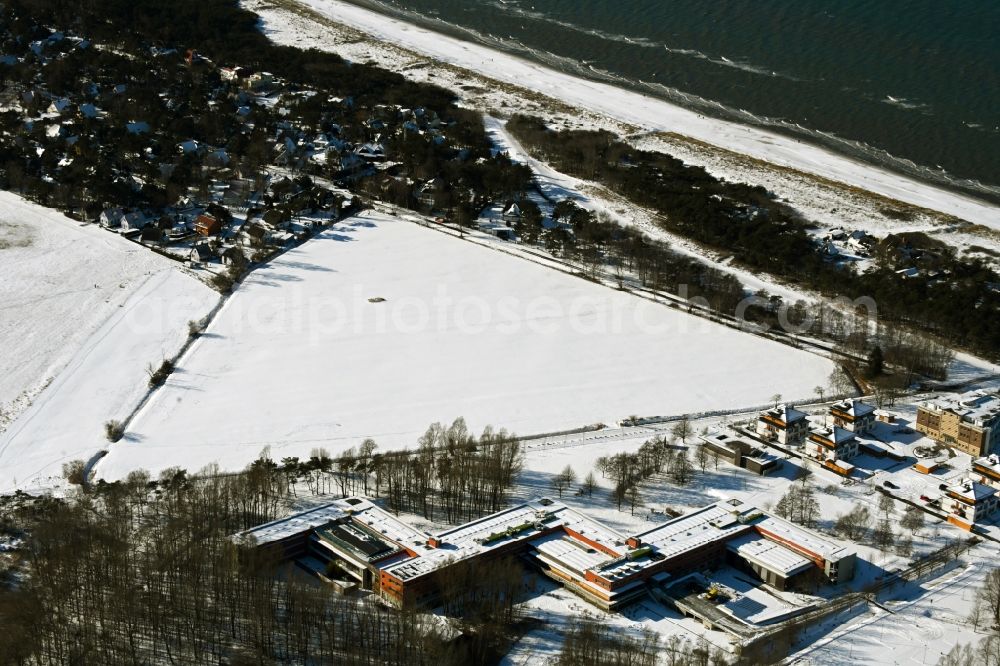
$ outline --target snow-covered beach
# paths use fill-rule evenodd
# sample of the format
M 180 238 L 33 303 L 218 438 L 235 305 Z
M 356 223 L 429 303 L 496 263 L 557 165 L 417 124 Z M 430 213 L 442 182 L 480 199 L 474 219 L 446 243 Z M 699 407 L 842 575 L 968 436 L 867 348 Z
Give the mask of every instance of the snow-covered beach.
M 379 44 L 344 44 L 324 37 L 323 27 L 315 22 L 319 18 L 359 31 L 386 47 L 406 49 L 445 64 L 473 72 L 487 79 L 542 95 L 579 110 L 581 114 L 595 114 L 634 128 L 638 132 L 669 132 L 727 150 L 883 196 L 891 200 L 931 210 L 994 229 L 1000 229 L 1000 207 L 870 166 L 817 146 L 769 131 L 707 117 L 669 102 L 605 84 L 582 79 L 476 44 L 428 30 L 341 0 L 295 0 L 313 16 L 305 16 L 274 6 L 245 1 L 246 6 L 262 15 L 266 32 L 277 42 L 334 50 L 352 60 L 367 56 L 384 67 L 392 64 L 371 51 Z M 449 86 L 448 77 L 437 70 L 429 80 Z M 525 111 L 532 106 L 525 101 Z

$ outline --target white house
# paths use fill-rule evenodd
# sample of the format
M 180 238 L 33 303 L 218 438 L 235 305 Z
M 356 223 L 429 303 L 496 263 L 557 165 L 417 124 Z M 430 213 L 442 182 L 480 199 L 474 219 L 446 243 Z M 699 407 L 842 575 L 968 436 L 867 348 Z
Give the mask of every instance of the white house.
M 806 442 L 805 452 L 810 457 L 821 462 L 847 461 L 857 455 L 859 446 L 855 434 L 837 426 L 833 426 L 813 430 Z
M 875 422 L 876 412 L 875 407 L 854 398 L 848 398 L 832 405 L 828 410 L 835 426 L 854 433 L 864 433 L 869 431 Z
M 790 405 L 779 405 L 773 408 L 760 413 L 756 424 L 756 433 L 766 440 L 773 440 L 786 445 L 802 443 L 808 432 L 809 426 L 806 413 L 798 410 Z
M 941 500 L 941 507 L 948 515 L 948 521 L 964 529 L 971 530 L 974 523 L 982 521 L 994 513 L 998 507 L 997 490 L 991 487 L 977 482 L 969 478 L 965 478 L 945 488 L 945 493 Z
M 101 226 L 107 228 L 120 228 L 123 212 L 121 208 L 112 208 L 104 211 L 99 215 L 98 221 Z
M 120 222 L 120 227 L 122 231 L 140 230 L 149 224 L 149 221 L 144 214 L 139 211 L 133 211 L 133 212 L 122 215 Z

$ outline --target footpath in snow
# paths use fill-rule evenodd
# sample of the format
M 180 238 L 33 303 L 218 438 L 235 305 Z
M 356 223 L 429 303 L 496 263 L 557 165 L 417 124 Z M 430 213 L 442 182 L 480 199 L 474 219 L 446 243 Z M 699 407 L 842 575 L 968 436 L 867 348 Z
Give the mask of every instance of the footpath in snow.
M 44 387 L 73 359 L 75 354 L 100 327 L 152 276 L 164 270 L 174 270 L 176 264 L 112 233 L 68 218 L 58 212 L 27 201 L 10 192 L 0 191 L 0 349 L 0 433 L 4 430 Z
M 111 419 L 124 420 L 147 392 L 147 366 L 172 357 L 182 346 L 188 335 L 187 321 L 205 316 L 219 299 L 218 294 L 199 281 L 175 268 L 167 268 L 148 278 L 75 352 L 69 363 L 0 437 L 0 493 L 19 489 L 46 489 L 58 483 L 64 463 L 75 460 L 87 461 L 110 445 L 104 435 L 104 423 Z

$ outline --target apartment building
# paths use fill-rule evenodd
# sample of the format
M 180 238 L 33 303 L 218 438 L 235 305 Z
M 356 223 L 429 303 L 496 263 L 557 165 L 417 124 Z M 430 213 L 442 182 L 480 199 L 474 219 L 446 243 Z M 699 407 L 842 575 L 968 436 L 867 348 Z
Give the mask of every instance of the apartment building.
M 943 396 L 935 400 L 928 401 L 918 406 L 916 425 L 916 430 L 939 442 L 962 451 L 974 457 L 981 457 L 991 454 L 1000 442 L 1000 396 L 980 391 L 973 391 L 963 394 Z

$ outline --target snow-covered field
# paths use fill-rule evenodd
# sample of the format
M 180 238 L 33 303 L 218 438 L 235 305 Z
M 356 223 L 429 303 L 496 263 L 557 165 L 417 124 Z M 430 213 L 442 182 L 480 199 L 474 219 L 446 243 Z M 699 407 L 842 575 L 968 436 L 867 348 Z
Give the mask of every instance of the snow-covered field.
M 31 203 L 11 193 L 0 191 L 0 349 L 0 433 L 4 430 L 14 419 L 74 356 L 92 334 L 99 328 L 152 276 L 175 265 L 137 245 L 91 225 L 82 225 L 57 212 Z
M 614 421 L 635 414 L 675 414 L 765 404 L 774 393 L 805 398 L 825 382 L 833 366 L 829 360 L 764 340 L 384 214 L 369 213 L 341 223 L 251 274 L 180 363 L 180 369 L 137 415 L 126 436 L 97 467 L 100 476 L 114 479 L 140 466 L 156 471 L 175 464 L 194 470 L 215 461 L 227 468 L 242 467 L 269 445 L 276 460 L 288 455 L 307 456 L 319 446 L 335 454 L 372 436 L 384 451 L 412 445 L 431 422 L 464 416 L 475 431 L 489 424 L 528 434 Z
M 74 460 L 87 461 L 109 445 L 104 435 L 104 423 L 109 419 L 124 420 L 147 392 L 146 366 L 171 357 L 179 350 L 188 336 L 187 321 L 204 317 L 218 300 L 218 294 L 200 282 L 176 269 L 167 267 L 140 284 L 125 302 L 74 351 L 72 359 L 0 437 L 0 492 L 20 489 L 45 489 L 57 484 L 62 475 L 62 464 Z M 43 328 L 34 335 L 45 335 Z
M 912 584 L 886 594 L 881 599 L 884 609 L 872 606 L 863 614 L 831 632 L 823 639 L 793 654 L 788 662 L 807 666 L 848 666 L 861 663 L 874 664 L 935 664 L 956 644 L 978 644 L 987 634 L 976 630 L 967 620 L 976 600 L 976 594 L 1000 552 L 995 543 L 987 543 L 968 552 L 955 570 L 937 580 L 922 585 Z
M 1000 228 L 1000 214 L 997 207 L 865 165 L 822 148 L 764 130 L 709 118 L 662 100 L 601 83 L 585 80 L 476 44 L 444 35 L 338 0 L 295 0 L 330 21 L 356 29 L 389 47 L 349 38 L 333 39 L 329 25 L 323 26 L 269 3 L 247 0 L 245 5 L 263 16 L 267 33 L 278 42 L 336 50 L 350 58 L 399 67 L 399 59 L 410 60 L 405 51 L 417 53 L 462 70 L 471 70 L 480 79 L 496 81 L 554 99 L 581 114 L 603 116 L 641 131 L 671 132 L 719 147 L 869 191 L 910 204 L 931 209 L 994 228 Z M 447 85 L 456 90 L 483 82 L 436 68 L 421 67 L 403 70 L 406 74 Z M 520 102 L 520 107 L 538 107 L 538 101 Z

